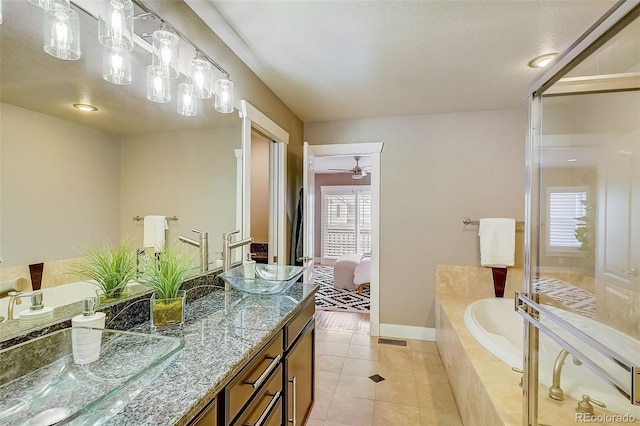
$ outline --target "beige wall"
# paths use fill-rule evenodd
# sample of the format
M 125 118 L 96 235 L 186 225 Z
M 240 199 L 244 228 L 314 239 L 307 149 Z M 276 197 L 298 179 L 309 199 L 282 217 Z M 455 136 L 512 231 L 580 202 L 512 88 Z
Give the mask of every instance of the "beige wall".
M 252 130 L 251 149 L 251 234 L 254 242 L 269 243 L 269 237 L 270 187 L 269 175 L 270 155 L 270 145 L 273 142 L 258 132 Z
M 120 233 L 120 139 L 108 133 L 7 104 L 1 104 L 0 142 L 2 151 L 1 163 L 2 203 L 1 218 L 3 267 L 76 257 L 88 246 L 101 246 L 104 241 L 119 242 Z
M 222 234 L 235 229 L 236 177 L 236 160 L 234 149 L 239 148 L 241 127 L 238 119 L 238 126 L 199 130 L 138 135 L 123 138 L 122 151 L 122 203 L 121 208 L 122 236 L 131 239 L 133 247 L 142 247 L 143 221 L 133 221 L 134 216 L 157 215 L 178 216 L 178 221 L 168 221 L 167 242 L 181 244 L 176 241 L 180 235 L 198 240 L 198 235 L 192 232 L 192 228 L 209 233 L 209 257 L 210 261 L 221 257 L 222 243 Z M 197 248 L 189 246 L 195 256 L 198 252 Z
M 512 217 L 523 221 L 524 213 L 525 141 L 527 118 L 525 109 L 503 110 L 396 117 L 323 123 L 305 124 L 305 137 L 312 145 L 382 141 L 384 145 L 381 157 L 380 264 L 380 320 L 382 324 L 434 327 L 435 268 L 437 264 L 479 265 L 477 226 L 462 226 L 463 217 Z
M 223 66 L 230 74 L 235 84 L 235 101 L 238 108 L 241 99 L 245 99 L 257 108 L 289 133 L 289 143 L 287 149 L 287 211 L 286 236 L 287 254 L 289 252 L 292 222 L 296 206 L 298 188 L 302 186 L 303 126 L 302 122 L 213 32 L 202 21 L 183 1 L 162 1 L 153 3 L 154 10 L 163 17 L 196 44 L 207 54 Z
M 353 180 L 350 174 L 315 174 L 315 209 L 314 242 L 314 257 L 317 258 L 321 257 L 322 227 L 322 208 L 321 187 L 324 186 L 361 185 L 370 185 L 371 181 L 371 176 L 369 174 L 360 180 Z

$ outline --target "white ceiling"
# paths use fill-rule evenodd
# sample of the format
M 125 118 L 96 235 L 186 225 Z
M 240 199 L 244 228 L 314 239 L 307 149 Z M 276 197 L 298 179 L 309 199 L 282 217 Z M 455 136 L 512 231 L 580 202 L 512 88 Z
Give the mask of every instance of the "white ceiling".
M 184 0 L 304 122 L 313 122 L 375 117 L 523 107 L 526 88 L 541 71 L 527 67 L 529 60 L 541 54 L 563 51 L 613 5 L 613 1 L 520 1 L 514 0 L 492 1 L 253 1 Z

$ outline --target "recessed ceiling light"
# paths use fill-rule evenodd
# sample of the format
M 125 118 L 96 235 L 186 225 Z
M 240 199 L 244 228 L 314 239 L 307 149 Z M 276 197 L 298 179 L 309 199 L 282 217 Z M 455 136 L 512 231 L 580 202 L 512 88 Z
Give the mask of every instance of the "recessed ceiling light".
M 86 104 L 73 104 L 73 107 L 80 110 L 84 112 L 93 112 L 98 110 L 98 108 L 92 105 Z
M 547 54 L 539 56 L 530 61 L 528 65 L 533 68 L 543 68 L 547 66 L 557 55 L 557 53 L 549 53 L 551 54 Z

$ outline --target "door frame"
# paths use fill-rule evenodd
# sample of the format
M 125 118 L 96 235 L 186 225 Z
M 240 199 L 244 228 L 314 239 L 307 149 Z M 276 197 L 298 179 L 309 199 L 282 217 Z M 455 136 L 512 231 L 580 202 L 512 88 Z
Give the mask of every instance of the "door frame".
M 380 158 L 384 143 L 382 142 L 371 142 L 369 143 L 331 144 L 325 145 L 311 145 L 315 157 L 345 155 L 371 155 L 371 218 L 372 222 L 371 239 L 371 250 L 372 252 L 370 266 L 370 336 L 380 336 L 380 294 L 379 290 L 380 242 L 380 196 L 381 174 Z
M 269 171 L 272 184 L 270 199 L 269 238 L 269 263 L 275 263 L 279 265 L 285 265 L 287 260 L 286 251 L 286 169 L 287 147 L 289 140 L 289 133 L 247 101 L 243 99 L 240 103 L 241 107 L 242 125 L 242 223 L 241 232 L 243 239 L 251 236 L 250 222 L 251 192 L 251 129 L 255 128 L 274 142 L 271 150 Z M 244 259 L 250 249 L 247 244 L 242 250 Z

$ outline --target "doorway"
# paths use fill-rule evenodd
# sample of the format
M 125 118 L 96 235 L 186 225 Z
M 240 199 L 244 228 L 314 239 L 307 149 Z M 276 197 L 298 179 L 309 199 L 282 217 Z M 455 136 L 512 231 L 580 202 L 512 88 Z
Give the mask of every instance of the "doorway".
M 370 294 L 370 336 L 378 336 L 380 327 L 379 310 L 379 232 L 380 190 L 380 157 L 384 143 L 365 143 L 322 145 L 309 145 L 305 142 L 304 173 L 309 173 L 309 165 L 315 166 L 317 159 L 323 157 L 349 157 L 353 160 L 355 156 L 370 156 L 371 160 L 370 167 L 370 248 L 371 254 L 369 262 Z M 304 197 L 307 200 L 314 200 L 314 204 L 320 203 L 316 196 L 316 182 L 313 178 L 312 185 L 306 185 Z M 314 244 L 306 243 L 304 257 L 316 260 L 317 253 Z M 313 233 L 304 232 L 304 239 L 313 241 Z M 314 217 L 306 223 L 312 223 L 315 229 L 317 222 Z
M 289 134 L 283 129 L 246 100 L 241 100 L 241 115 L 243 120 L 242 157 L 242 224 L 241 228 L 243 239 L 252 236 L 252 209 L 252 140 L 254 134 L 261 135 L 268 143 L 269 198 L 268 221 L 268 257 L 265 263 L 284 265 L 287 259 L 285 252 L 286 243 L 286 168 L 287 145 L 289 140 Z M 241 260 L 250 252 L 249 246 L 243 246 Z

